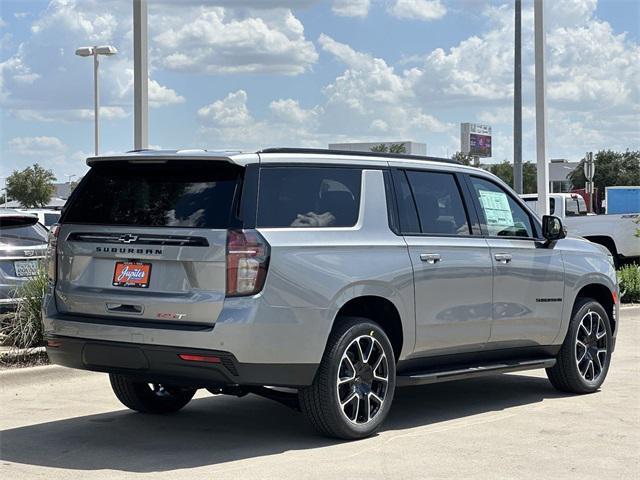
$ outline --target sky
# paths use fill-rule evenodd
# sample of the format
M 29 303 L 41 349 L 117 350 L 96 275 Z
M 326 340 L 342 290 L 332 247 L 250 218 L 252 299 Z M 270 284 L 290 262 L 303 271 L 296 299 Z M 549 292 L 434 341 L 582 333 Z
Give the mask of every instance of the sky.
M 493 129 L 493 156 L 488 163 L 513 159 L 513 1 L 445 0 L 201 0 L 149 0 L 149 141 L 152 148 L 195 148 L 252 150 L 274 146 L 327 147 L 328 143 L 352 141 L 412 141 L 426 143 L 428 155 L 450 156 L 460 148 L 460 122 L 488 123 Z M 85 158 L 93 153 L 93 70 L 91 60 L 73 55 L 78 46 L 110 44 L 118 48 L 118 55 L 101 59 L 101 154 L 133 149 L 133 118 L 132 5 L 130 0 L 0 0 L 0 178 L 36 162 L 53 171 L 60 182 L 86 171 Z M 548 157 L 579 160 L 586 151 L 640 149 L 640 0 L 546 0 Z M 533 38 L 533 0 L 523 0 L 523 159 L 535 161 Z

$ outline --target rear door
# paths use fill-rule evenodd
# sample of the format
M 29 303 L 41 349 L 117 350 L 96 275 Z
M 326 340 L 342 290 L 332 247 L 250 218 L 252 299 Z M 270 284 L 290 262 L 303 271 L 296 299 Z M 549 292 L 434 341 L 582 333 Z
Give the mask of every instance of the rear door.
M 465 206 L 463 186 L 455 174 L 445 171 L 399 170 L 394 172 L 394 183 L 398 202 L 399 222 L 407 244 L 414 272 L 416 318 L 416 340 L 415 353 L 419 355 L 452 354 L 479 349 L 486 343 L 490 335 L 492 295 L 492 267 L 489 249 L 486 240 L 479 236 L 479 228 L 475 220 L 475 212 L 468 210 Z
M 56 287 L 56 304 L 60 312 L 77 315 L 135 319 L 141 321 L 212 324 L 217 318 L 225 298 L 227 229 L 242 227 L 239 203 L 245 170 L 228 162 L 199 160 L 195 161 L 177 160 L 143 164 L 121 161 L 101 163 L 93 167 L 77 188 L 62 218 L 58 244 L 58 277 Z

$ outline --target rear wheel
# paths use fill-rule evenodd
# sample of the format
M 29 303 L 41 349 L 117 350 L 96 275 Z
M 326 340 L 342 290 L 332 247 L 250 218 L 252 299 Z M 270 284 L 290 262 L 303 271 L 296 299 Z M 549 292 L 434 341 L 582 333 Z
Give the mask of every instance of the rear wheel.
M 194 396 L 196 389 L 171 386 L 155 383 L 147 383 L 133 380 L 125 376 L 116 374 L 110 374 L 110 383 L 115 394 L 122 404 L 133 410 L 144 413 L 163 414 L 177 411 L 184 407 Z
M 393 399 L 395 386 L 395 361 L 392 347 L 384 331 L 376 324 L 365 318 L 341 318 L 337 327 L 331 334 L 322 360 L 312 385 L 299 391 L 300 408 L 315 428 L 324 435 L 346 439 L 357 439 L 372 435 L 381 425 L 388 413 Z
M 549 380 L 559 390 L 571 393 L 591 393 L 597 390 L 603 383 L 607 374 L 611 357 L 612 335 L 609 319 L 607 313 L 600 303 L 590 298 L 582 298 L 577 301 L 565 340 L 557 357 L 557 361 L 555 366 L 546 370 Z

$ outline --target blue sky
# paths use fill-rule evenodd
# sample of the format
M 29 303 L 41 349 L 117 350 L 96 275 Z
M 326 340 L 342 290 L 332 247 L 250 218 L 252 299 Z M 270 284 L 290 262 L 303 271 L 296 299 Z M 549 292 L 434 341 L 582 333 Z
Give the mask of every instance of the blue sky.
M 512 160 L 513 1 L 436 0 L 223 0 L 206 2 L 149 0 L 150 90 L 150 145 L 165 148 L 203 147 L 251 149 L 277 145 L 326 147 L 329 142 L 410 140 L 427 143 L 428 154 L 446 156 L 459 149 L 459 122 L 470 121 L 492 124 L 494 134 L 494 156 L 490 161 Z M 101 61 L 102 152 L 124 151 L 133 148 L 131 2 L 127 0 L 84 0 L 22 1 L 0 0 L 0 177 L 37 162 L 53 170 L 59 179 L 85 172 L 84 158 L 93 152 L 92 61 L 74 56 L 76 46 L 113 43 L 121 53 Z M 640 2 L 633 0 L 566 0 L 546 3 L 548 69 L 549 157 L 576 160 L 588 149 L 640 149 L 640 49 L 639 44 Z M 533 76 L 533 0 L 523 0 L 524 159 L 534 159 Z

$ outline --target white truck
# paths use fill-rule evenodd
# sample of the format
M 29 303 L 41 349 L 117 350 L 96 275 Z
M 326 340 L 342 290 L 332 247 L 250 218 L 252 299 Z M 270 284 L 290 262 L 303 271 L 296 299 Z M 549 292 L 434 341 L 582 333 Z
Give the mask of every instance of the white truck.
M 567 229 L 568 234 L 579 236 L 604 246 L 612 253 L 617 266 L 621 263 L 640 258 L 640 238 L 634 235 L 639 228 L 640 213 L 597 215 L 587 213 L 586 203 L 581 195 L 574 193 L 551 193 L 550 198 L 550 214 L 561 218 Z M 525 194 L 520 196 L 533 211 L 537 212 L 538 194 Z

